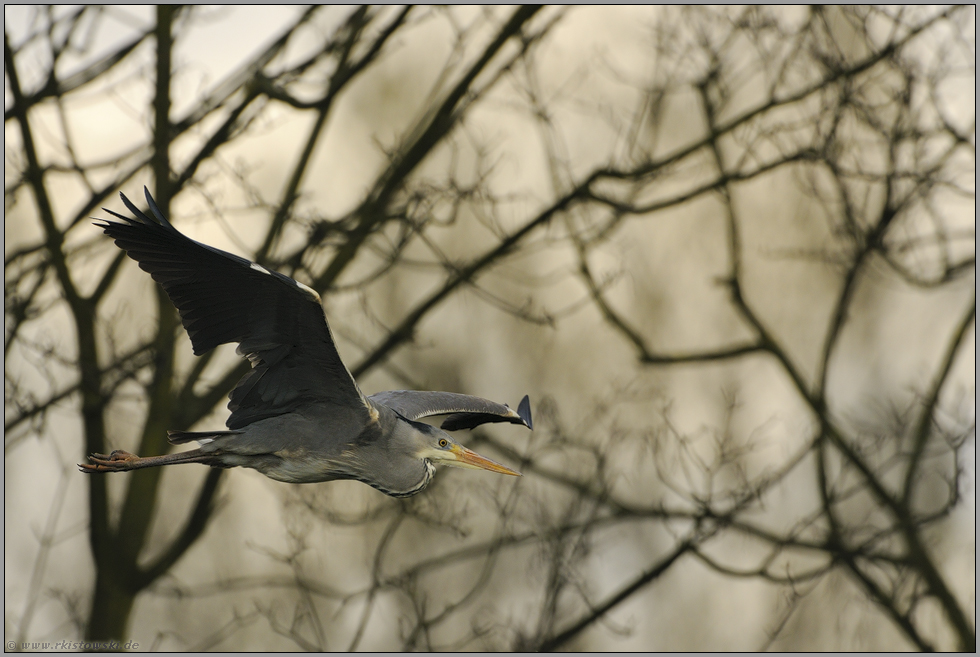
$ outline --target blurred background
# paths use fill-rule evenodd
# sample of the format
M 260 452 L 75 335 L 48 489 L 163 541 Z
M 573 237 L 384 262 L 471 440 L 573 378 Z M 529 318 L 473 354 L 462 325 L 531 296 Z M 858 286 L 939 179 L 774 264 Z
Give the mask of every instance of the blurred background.
M 974 7 L 847 8 L 5 7 L 5 639 L 13 650 L 43 641 L 120 640 L 144 650 L 975 650 L 975 11 Z M 404 388 L 457 391 L 511 404 L 530 393 L 536 430 L 498 425 L 457 435 L 462 443 L 525 473 L 521 479 L 443 468 L 422 495 L 396 500 L 354 481 L 288 486 L 251 471 L 190 466 L 86 477 L 74 467 L 92 452 L 166 453 L 166 429 L 219 429 L 227 416 L 227 394 L 247 368 L 229 344 L 197 359 L 168 299 L 90 220 L 123 210 L 118 191 L 144 207 L 143 185 L 182 233 L 276 269 L 318 290 L 340 351 L 365 393 Z

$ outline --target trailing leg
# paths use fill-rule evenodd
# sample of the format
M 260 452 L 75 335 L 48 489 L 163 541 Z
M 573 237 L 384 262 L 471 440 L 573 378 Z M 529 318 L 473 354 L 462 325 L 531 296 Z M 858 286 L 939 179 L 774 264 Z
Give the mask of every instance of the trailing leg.
M 200 463 L 219 467 L 222 465 L 217 454 L 203 452 L 199 449 L 151 457 L 141 457 L 122 450 L 114 450 L 109 455 L 99 454 L 93 454 L 89 456 L 90 464 L 78 464 L 80 471 L 87 473 L 110 472 L 119 472 L 174 464 L 189 463 Z

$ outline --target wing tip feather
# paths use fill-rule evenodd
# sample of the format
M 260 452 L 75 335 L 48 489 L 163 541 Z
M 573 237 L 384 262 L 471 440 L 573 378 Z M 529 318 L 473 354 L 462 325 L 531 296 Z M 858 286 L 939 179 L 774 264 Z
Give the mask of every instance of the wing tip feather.
M 517 410 L 518 415 L 528 429 L 533 431 L 533 425 L 530 404 L 529 395 L 525 395 L 519 404 Z

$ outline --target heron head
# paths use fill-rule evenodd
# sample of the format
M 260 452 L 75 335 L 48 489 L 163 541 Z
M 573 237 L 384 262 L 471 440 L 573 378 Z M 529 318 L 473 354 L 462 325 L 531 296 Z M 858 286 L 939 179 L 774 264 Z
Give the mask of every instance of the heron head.
M 459 444 L 452 436 L 438 428 L 425 424 L 412 422 L 418 430 L 418 447 L 416 451 L 416 456 L 421 459 L 425 459 L 435 465 L 443 465 L 473 469 L 480 469 L 508 475 L 522 476 L 520 473 L 480 455 Z

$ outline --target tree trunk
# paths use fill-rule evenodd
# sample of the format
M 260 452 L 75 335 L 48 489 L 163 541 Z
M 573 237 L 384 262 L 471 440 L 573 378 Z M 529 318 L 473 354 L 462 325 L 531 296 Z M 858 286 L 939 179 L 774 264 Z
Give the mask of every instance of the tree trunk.
M 117 574 L 116 575 L 108 564 L 97 569 L 97 573 L 94 596 L 84 639 L 92 641 L 104 641 L 115 640 L 123 643 L 128 639 L 126 632 L 130 615 L 135 599 L 135 593 L 124 586 Z

